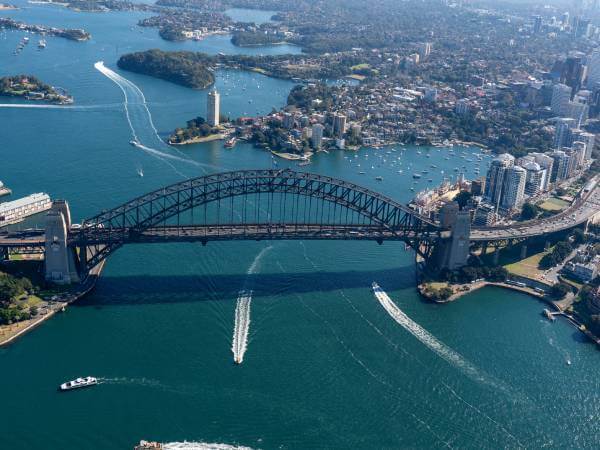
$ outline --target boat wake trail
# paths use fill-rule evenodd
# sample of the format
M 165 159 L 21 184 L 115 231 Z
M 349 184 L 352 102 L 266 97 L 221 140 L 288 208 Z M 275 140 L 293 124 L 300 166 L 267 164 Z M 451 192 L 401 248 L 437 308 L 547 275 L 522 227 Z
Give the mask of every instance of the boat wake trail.
M 242 364 L 247 347 L 247 340 L 250 323 L 250 307 L 252 296 L 252 291 L 241 291 L 237 301 L 235 313 L 235 321 L 232 346 L 232 350 L 234 357 L 234 362 L 237 364 Z
M 568 364 L 571 364 L 571 357 L 569 352 L 558 343 L 556 339 L 556 335 L 551 331 L 553 324 L 545 320 L 542 327 L 542 331 L 548 341 L 548 344 L 558 352 L 564 359 Z
M 120 106 L 119 104 L 88 105 L 67 106 L 63 105 L 35 104 L 0 104 L 0 108 L 10 108 L 33 109 L 48 109 L 75 110 L 86 110 L 107 109 L 114 108 Z
M 253 450 L 249 447 L 243 446 L 234 446 L 226 444 L 218 443 L 190 442 L 172 442 L 163 444 L 163 449 L 168 450 Z
M 130 385 L 141 386 L 163 390 L 170 390 L 170 388 L 157 380 L 145 378 L 136 378 L 117 377 L 113 378 L 98 378 L 99 384 L 122 385 Z
M 250 308 L 252 297 L 252 290 L 247 289 L 248 281 L 247 277 L 242 291 L 240 291 L 237 301 L 235 313 L 235 319 L 232 344 L 232 350 L 235 364 L 242 364 L 244 356 L 247 349 L 248 338 L 250 322 Z M 248 276 L 252 275 L 258 270 L 260 262 L 265 254 L 273 247 L 269 246 L 260 251 L 254 259 L 247 272 Z
M 491 384 L 497 387 L 496 383 L 491 382 L 481 374 L 479 370 L 458 353 L 441 342 L 426 330 L 407 316 L 376 283 L 373 283 L 373 290 L 376 297 L 379 302 L 393 319 L 420 341 L 430 349 L 451 364 L 460 369 L 468 376 L 476 381 L 487 384 Z
M 176 156 L 165 151 L 160 150 L 156 147 L 163 148 L 171 150 L 160 137 L 154 123 L 144 95 L 138 86 L 109 68 L 105 66 L 103 61 L 99 61 L 94 64 L 95 69 L 96 69 L 116 84 L 121 90 L 124 96 L 124 100 L 123 104 L 127 121 L 129 125 L 133 139 L 133 142 L 136 147 L 157 158 L 168 165 L 181 176 L 186 177 L 175 167 L 167 160 L 173 160 L 198 167 L 198 168 L 204 172 L 208 171 L 204 168 L 213 166 L 201 163 L 181 156 Z M 178 154 L 185 156 L 181 151 L 176 150 Z

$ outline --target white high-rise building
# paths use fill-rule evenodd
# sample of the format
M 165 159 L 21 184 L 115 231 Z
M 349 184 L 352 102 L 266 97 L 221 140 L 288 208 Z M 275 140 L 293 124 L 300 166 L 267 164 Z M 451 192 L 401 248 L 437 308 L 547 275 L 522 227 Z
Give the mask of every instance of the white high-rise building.
M 487 173 L 486 178 L 484 198 L 488 202 L 493 205 L 496 210 L 499 206 L 502 197 L 502 193 L 506 171 L 510 167 L 514 165 L 515 158 L 509 154 L 501 154 L 492 161 Z
M 321 148 L 324 128 L 324 126 L 318 123 L 312 126 L 312 133 L 311 140 L 313 148 L 317 149 Z
M 554 146 L 558 149 L 562 148 L 564 146 L 569 146 L 571 138 L 571 130 L 576 128 L 576 120 L 572 118 L 559 118 L 556 123 L 555 128 Z
M 595 135 L 592 133 L 584 132 L 586 133 L 583 133 L 579 136 L 580 140 L 581 140 L 586 143 L 586 149 L 585 160 L 588 161 L 592 159 L 592 154 L 594 149 L 595 143 Z
M 576 102 L 568 102 L 566 109 L 563 113 L 564 116 L 574 119 L 576 123 L 576 128 L 579 128 L 588 118 L 589 111 L 589 107 L 587 104 Z
M 530 153 L 529 156 L 533 156 L 535 158 L 535 162 L 540 165 L 541 168 L 546 170 L 546 174 L 545 181 L 543 188 L 544 191 L 546 191 L 550 188 L 551 176 L 553 169 L 554 159 L 550 156 L 546 154 L 540 153 Z
M 586 146 L 585 142 L 579 141 L 575 141 L 577 142 L 573 142 L 572 147 L 573 153 L 572 151 L 572 156 L 575 160 L 574 165 L 577 169 L 583 167 L 585 160 L 585 156 L 587 152 L 586 150 Z
M 519 208 L 523 203 L 525 196 L 524 197 L 527 174 L 526 169 L 518 166 L 512 166 L 507 169 L 505 177 L 501 204 L 504 209 L 509 210 L 513 210 Z
M 419 48 L 419 55 L 421 60 L 426 59 L 431 53 L 432 44 L 428 42 L 427 43 L 423 43 Z
M 346 130 L 346 116 L 342 114 L 334 114 L 333 119 L 333 135 L 339 138 L 342 138 Z
M 600 82 L 600 50 L 596 48 L 588 58 L 587 63 L 588 70 L 587 81 L 587 87 L 592 90 L 598 86 Z
M 570 157 L 565 152 L 560 150 L 557 150 L 550 154 L 553 159 L 553 167 L 551 177 L 551 182 L 557 182 L 568 178 L 569 173 Z
M 570 101 L 572 88 L 564 84 L 556 84 L 553 88 L 551 103 L 551 108 L 553 113 L 560 116 L 565 114 L 567 111 L 568 105 Z
M 220 121 L 220 95 L 215 88 L 208 93 L 207 100 L 207 123 L 214 127 L 219 125 Z
M 544 191 L 544 187 L 546 183 L 547 171 L 535 162 L 528 161 L 521 166 L 527 171 L 526 175 L 525 192 L 526 196 L 535 196 L 539 194 Z

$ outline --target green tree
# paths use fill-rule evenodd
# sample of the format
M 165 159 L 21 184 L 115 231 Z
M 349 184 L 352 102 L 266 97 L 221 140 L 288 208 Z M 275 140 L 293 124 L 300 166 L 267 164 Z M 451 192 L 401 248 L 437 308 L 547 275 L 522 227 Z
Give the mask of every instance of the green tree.
M 447 300 L 453 293 L 453 290 L 449 287 L 446 286 L 446 287 L 441 288 L 439 291 L 439 298 L 443 300 Z
M 582 229 L 578 228 L 574 230 L 573 235 L 573 242 L 577 245 L 583 244 L 587 241 L 587 237 Z
M 471 199 L 472 198 L 472 194 L 470 192 L 466 191 L 460 191 L 454 198 L 454 202 L 455 200 L 458 204 L 460 209 L 462 210 L 468 203 Z
M 561 282 L 554 284 L 551 289 L 550 294 L 553 298 L 558 300 L 564 298 L 571 290 L 570 286 L 568 284 Z
M 523 205 L 521 214 L 521 218 L 524 220 L 530 220 L 536 218 L 539 213 L 539 209 L 536 205 L 527 202 Z

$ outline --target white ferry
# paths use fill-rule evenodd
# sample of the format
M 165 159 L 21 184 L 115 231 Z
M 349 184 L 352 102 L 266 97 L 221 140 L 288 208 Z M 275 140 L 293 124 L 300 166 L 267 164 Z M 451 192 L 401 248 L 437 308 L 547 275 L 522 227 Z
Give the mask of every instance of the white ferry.
M 0 227 L 5 225 L 14 224 L 22 221 L 27 217 L 47 210 L 51 208 L 52 202 L 48 194 L 42 193 L 36 193 L 29 196 L 12 201 L 3 203 L 0 204 Z
M 87 376 L 89 377 L 78 378 L 74 380 L 66 382 L 60 385 L 60 390 L 65 391 L 97 385 L 99 383 L 95 377 Z

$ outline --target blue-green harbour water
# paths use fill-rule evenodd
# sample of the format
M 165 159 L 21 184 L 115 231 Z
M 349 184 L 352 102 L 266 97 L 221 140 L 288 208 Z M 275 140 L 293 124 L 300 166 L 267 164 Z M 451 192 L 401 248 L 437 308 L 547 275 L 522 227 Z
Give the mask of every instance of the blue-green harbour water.
M 130 246 L 112 255 L 94 293 L 8 347 L 0 349 L 0 449 L 127 449 L 140 440 L 215 442 L 259 448 L 517 448 L 597 448 L 600 429 L 600 354 L 568 324 L 541 319 L 542 304 L 527 296 L 490 287 L 443 306 L 422 302 L 415 291 L 413 255 L 400 244 L 347 242 L 236 242 L 226 243 Z M 35 38 L 18 57 L 11 54 L 23 33 L 0 33 L 0 75 L 32 73 L 48 83 L 66 88 L 77 100 L 73 108 L 0 108 L 0 180 L 13 189 L 15 197 L 41 191 L 69 200 L 76 221 L 169 183 L 215 171 L 272 167 L 271 156 L 242 143 L 227 151 L 219 141 L 174 150 L 160 143 L 135 90 L 127 85 L 129 112 L 136 135 L 153 153 L 127 144 L 132 137 L 119 86 L 93 67 L 98 60 L 136 85 L 143 92 L 154 124 L 161 137 L 196 115 L 204 115 L 206 91 L 194 91 L 156 79 L 116 70 L 116 61 L 120 53 L 151 48 L 260 53 L 299 51 L 294 47 L 238 49 L 225 36 L 198 42 L 170 43 L 160 40 L 155 30 L 134 27 L 141 13 L 84 14 L 57 7 L 29 5 L 19 0 L 26 9 L 1 13 L 27 22 L 87 28 L 94 38 L 82 43 L 47 37 L 48 48 L 38 52 Z M 419 190 L 462 167 L 473 176 L 475 148 L 459 151 L 447 161 L 448 150 L 401 147 L 387 149 L 319 154 L 307 169 L 357 182 L 405 202 L 412 197 L 412 172 L 430 169 L 414 187 Z M 267 112 L 284 104 L 292 83 L 248 73 L 221 71 L 216 85 L 222 93 L 222 110 L 233 117 Z M 234 312 L 239 289 L 253 288 L 249 346 L 242 365 L 233 365 L 231 350 Z M 412 322 L 399 325 L 378 303 L 369 287 L 376 280 Z M 103 379 L 99 387 L 61 395 L 55 389 L 62 381 L 89 374 Z M 428 332 L 417 337 L 407 331 L 416 323 Z M 279 160 L 279 167 L 298 167 Z

